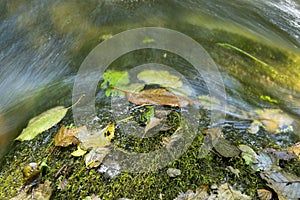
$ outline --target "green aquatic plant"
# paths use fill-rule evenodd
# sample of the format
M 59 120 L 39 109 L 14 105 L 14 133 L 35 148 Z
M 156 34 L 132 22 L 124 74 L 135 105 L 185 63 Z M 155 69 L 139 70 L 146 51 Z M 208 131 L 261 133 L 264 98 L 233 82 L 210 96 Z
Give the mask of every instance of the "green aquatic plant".
M 237 47 L 227 43 L 217 43 L 217 45 L 224 47 L 233 49 L 249 57 L 259 63 L 265 66 L 269 66 L 269 67 L 271 66 L 261 60 L 241 49 Z
M 265 95 L 261 95 L 260 98 L 261 99 L 268 102 L 276 104 L 279 102 L 277 100 L 272 98 L 269 96 Z
M 129 84 L 130 83 L 128 71 L 117 71 L 107 70 L 102 76 L 102 77 L 104 80 L 100 86 L 103 89 L 105 89 L 105 94 L 107 97 L 110 96 L 118 96 L 124 93 L 121 92 L 110 87 L 113 86 L 119 87 L 121 88 Z

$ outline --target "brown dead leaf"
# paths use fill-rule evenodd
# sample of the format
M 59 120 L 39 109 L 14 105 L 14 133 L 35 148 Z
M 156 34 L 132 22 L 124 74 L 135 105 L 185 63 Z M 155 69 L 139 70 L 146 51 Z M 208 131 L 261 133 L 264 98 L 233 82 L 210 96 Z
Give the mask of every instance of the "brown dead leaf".
M 257 193 L 260 200 L 271 200 L 272 198 L 272 192 L 265 189 L 257 189 Z
M 149 104 L 160 105 L 164 105 L 174 107 L 181 107 L 179 108 L 185 107 L 189 105 L 194 105 L 194 102 L 190 99 L 189 98 L 177 95 L 163 88 L 148 89 L 140 92 L 132 92 L 124 91 L 120 89 L 114 87 L 114 88 L 123 92 L 124 92 L 126 97 L 131 103 L 139 105 Z
M 225 183 L 221 185 L 217 188 L 217 198 L 215 199 L 229 199 L 236 200 L 240 199 L 247 200 L 251 200 L 251 197 L 244 194 L 240 191 L 235 189 L 227 183 Z
M 184 193 L 180 193 L 179 196 L 174 199 L 175 200 L 191 200 L 208 199 L 209 197 L 208 193 L 208 189 L 209 189 L 207 185 L 202 185 L 198 187 L 194 193 L 192 190 L 188 190 L 188 191 Z
M 144 135 L 145 134 L 150 130 L 159 125 L 163 119 L 158 118 L 154 117 L 150 117 L 149 121 L 146 126 L 144 131 Z
M 62 126 L 55 136 L 54 139 L 55 146 L 59 146 L 66 147 L 72 144 L 78 144 L 78 142 L 79 142 L 77 138 L 78 136 L 79 129 L 83 128 L 82 127 L 78 128 L 74 128 L 70 129 L 65 128 L 65 126 Z
M 298 142 L 298 144 L 297 142 L 295 146 L 288 147 L 287 150 L 287 151 L 292 153 L 296 155 L 300 158 L 300 142 Z
M 179 140 L 182 139 L 183 136 L 181 132 L 180 134 L 179 131 L 181 128 L 180 126 L 171 136 L 167 137 L 163 137 L 162 140 L 162 145 L 168 149 L 171 149 L 169 148 L 174 147 Z
M 26 189 L 20 191 L 20 193 L 16 196 L 10 199 L 13 200 L 38 200 L 49 200 L 51 197 L 53 189 L 51 187 L 51 182 L 47 180 L 44 182 L 46 183 L 40 184 L 35 188 L 31 190 L 31 192 L 29 192 L 30 190 L 30 188 L 26 188 Z
M 240 154 L 240 152 L 241 152 L 237 146 L 233 144 L 228 140 L 225 139 L 223 135 L 224 135 L 222 131 L 218 128 L 211 128 L 204 131 L 205 136 L 206 135 L 204 144 L 201 148 L 200 153 L 201 155 L 211 149 L 214 148 L 221 156 L 226 157 L 234 157 Z
M 101 164 L 106 155 L 109 153 L 110 149 L 105 147 L 103 148 L 92 149 L 88 154 L 85 155 L 84 161 L 85 159 L 85 164 L 88 169 L 92 168 L 97 167 Z

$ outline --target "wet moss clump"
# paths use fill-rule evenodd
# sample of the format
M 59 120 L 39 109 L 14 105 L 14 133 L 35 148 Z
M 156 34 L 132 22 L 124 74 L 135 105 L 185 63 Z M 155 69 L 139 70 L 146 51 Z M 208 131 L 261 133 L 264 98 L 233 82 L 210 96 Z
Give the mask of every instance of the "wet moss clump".
M 26 142 L 18 143 L 14 151 L 2 160 L 3 169 L 0 174 L 1 178 L 1 198 L 7 199 L 17 195 L 24 184 L 24 179 L 22 173 L 22 168 L 31 162 L 35 162 L 39 163 L 47 157 L 47 164 L 50 168 L 42 173 L 42 177 L 40 183 L 50 180 L 53 191 L 51 199 L 80 199 L 95 194 L 104 199 L 116 199 L 124 197 L 132 199 L 159 199 L 161 195 L 164 199 L 173 199 L 181 193 L 190 189 L 194 190 L 200 185 L 211 185 L 217 183 L 228 182 L 233 185 L 237 185 L 239 189 L 249 195 L 254 196 L 257 188 L 266 187 L 263 181 L 257 173 L 253 172 L 249 166 L 247 166 L 241 158 L 225 158 L 214 152 L 209 153 L 203 157 L 199 158 L 199 150 L 202 145 L 204 136 L 199 134 L 183 155 L 176 159 L 165 167 L 156 171 L 137 173 L 122 172 L 113 178 L 109 177 L 106 173 L 100 173 L 99 168 L 87 169 L 86 168 L 82 157 L 75 157 L 71 156 L 71 152 L 75 150 L 75 146 L 68 148 L 48 146 L 57 131 L 62 124 L 70 124 L 71 120 L 65 120 L 53 128 L 40 135 L 32 141 Z M 148 150 L 156 149 L 155 144 L 161 144 L 161 136 L 157 136 L 153 146 L 151 138 L 144 146 L 140 139 L 133 139 L 137 144 L 132 141 L 125 140 L 122 142 L 127 144 L 135 147 L 131 150 L 143 152 L 145 148 Z M 172 178 L 166 172 L 168 168 L 175 168 L 181 170 L 181 174 L 179 176 Z M 178 123 L 178 113 L 174 111 L 170 113 L 169 122 Z M 239 178 L 227 170 L 226 166 L 231 166 L 240 170 Z M 201 121 L 203 125 L 209 124 L 209 121 L 203 122 L 207 119 L 206 111 L 201 111 L 202 116 Z M 67 119 L 70 119 L 72 113 L 69 113 Z M 115 140 L 121 139 L 117 136 Z M 167 131 L 167 135 L 172 133 Z M 200 131 L 205 127 L 201 127 Z

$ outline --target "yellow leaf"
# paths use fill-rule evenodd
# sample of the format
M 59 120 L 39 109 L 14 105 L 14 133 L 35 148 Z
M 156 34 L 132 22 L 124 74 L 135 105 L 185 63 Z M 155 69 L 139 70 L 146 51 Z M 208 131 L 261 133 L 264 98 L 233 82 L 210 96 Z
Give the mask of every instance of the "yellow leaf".
M 77 148 L 78 149 L 70 154 L 76 157 L 79 157 L 84 155 L 87 151 L 80 148 L 79 144 L 77 147 Z

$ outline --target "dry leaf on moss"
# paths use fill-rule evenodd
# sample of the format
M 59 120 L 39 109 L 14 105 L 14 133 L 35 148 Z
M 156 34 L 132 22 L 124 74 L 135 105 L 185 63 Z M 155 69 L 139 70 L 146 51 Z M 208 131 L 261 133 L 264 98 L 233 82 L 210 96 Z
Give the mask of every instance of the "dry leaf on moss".
M 299 199 L 300 197 L 300 178 L 292 174 L 282 171 L 278 171 L 272 170 L 274 171 L 270 171 L 261 173 L 262 178 L 266 180 L 269 184 L 267 185 L 274 190 L 277 194 L 283 198 L 288 199 Z
M 149 121 L 146 126 L 144 132 L 145 135 L 147 132 L 160 124 L 161 124 L 161 123 L 163 119 L 158 118 L 154 117 L 150 117 Z
M 272 198 L 272 192 L 268 190 L 264 189 L 257 189 L 257 193 L 260 200 L 271 200 Z
M 49 200 L 52 194 L 51 182 L 47 180 L 46 180 L 44 184 L 39 184 L 36 188 L 31 190 L 31 192 L 29 192 L 30 188 L 25 188 L 27 189 L 21 190 L 21 191 L 18 195 L 10 199 L 13 200 L 31 200 L 35 199 L 42 200 Z
M 87 128 L 80 129 L 78 134 L 78 138 L 80 142 L 80 147 L 85 150 L 92 149 L 100 148 L 109 145 L 111 142 L 111 140 L 114 136 L 114 124 L 108 124 L 105 128 L 100 131 L 91 131 L 87 130 Z
M 54 142 L 55 146 L 59 146 L 66 147 L 72 144 L 78 144 L 79 142 L 77 138 L 78 136 L 78 129 L 76 128 L 68 129 L 64 127 L 66 126 L 62 126 L 55 136 L 54 138 Z
M 292 153 L 296 155 L 300 158 L 300 142 L 297 142 L 299 143 L 295 143 L 297 144 L 293 146 L 287 148 L 287 151 Z
M 85 164 L 88 169 L 96 167 L 98 167 L 102 162 L 105 157 L 109 152 L 110 151 L 109 148 L 104 148 L 106 147 L 102 148 L 93 149 L 87 154 L 85 156 L 84 161 L 85 159 Z
M 242 194 L 242 192 L 238 190 L 236 190 L 231 186 L 227 183 L 225 183 L 217 187 L 217 194 L 216 199 L 221 200 L 225 199 L 228 200 L 242 200 L 240 199 L 247 200 L 251 200 L 251 197 L 244 194 Z
M 85 150 L 81 149 L 79 145 L 77 146 L 77 150 L 74 151 L 70 154 L 73 156 L 78 157 L 82 156 L 86 154 L 87 150 Z
M 250 160 L 249 164 L 253 169 L 257 171 L 261 171 L 260 176 L 268 182 L 268 186 L 274 190 L 278 195 L 281 199 L 296 199 L 300 198 L 300 178 L 293 174 L 285 172 L 280 166 L 278 166 L 277 159 L 275 158 L 273 153 L 267 153 L 267 149 L 262 151 L 258 154 L 254 152 L 251 148 L 245 145 L 240 145 L 240 149 L 244 152 L 242 154 L 245 161 Z
M 168 168 L 167 173 L 169 176 L 170 177 L 176 177 L 180 175 L 181 174 L 181 170 L 180 169 L 172 168 Z
M 85 164 L 88 169 L 95 167 L 98 167 L 102 162 L 106 155 L 109 153 L 110 149 L 105 146 L 107 146 L 111 144 L 111 140 L 114 136 L 114 130 L 115 132 L 114 124 L 109 123 L 107 126 L 100 131 L 89 131 L 84 125 L 82 128 L 78 129 L 78 139 L 80 143 L 79 143 L 77 147 L 78 149 L 70 154 L 74 155 L 72 156 L 77 156 L 77 157 L 85 155 L 84 160 L 85 160 Z M 88 152 L 87 154 L 85 153 Z
M 180 193 L 179 196 L 174 199 L 175 200 L 194 200 L 207 199 L 208 197 L 208 192 L 207 194 L 208 188 L 208 186 L 204 185 L 202 185 L 197 188 L 195 192 L 191 191 L 193 190 L 188 190 L 188 191 L 184 193 Z

